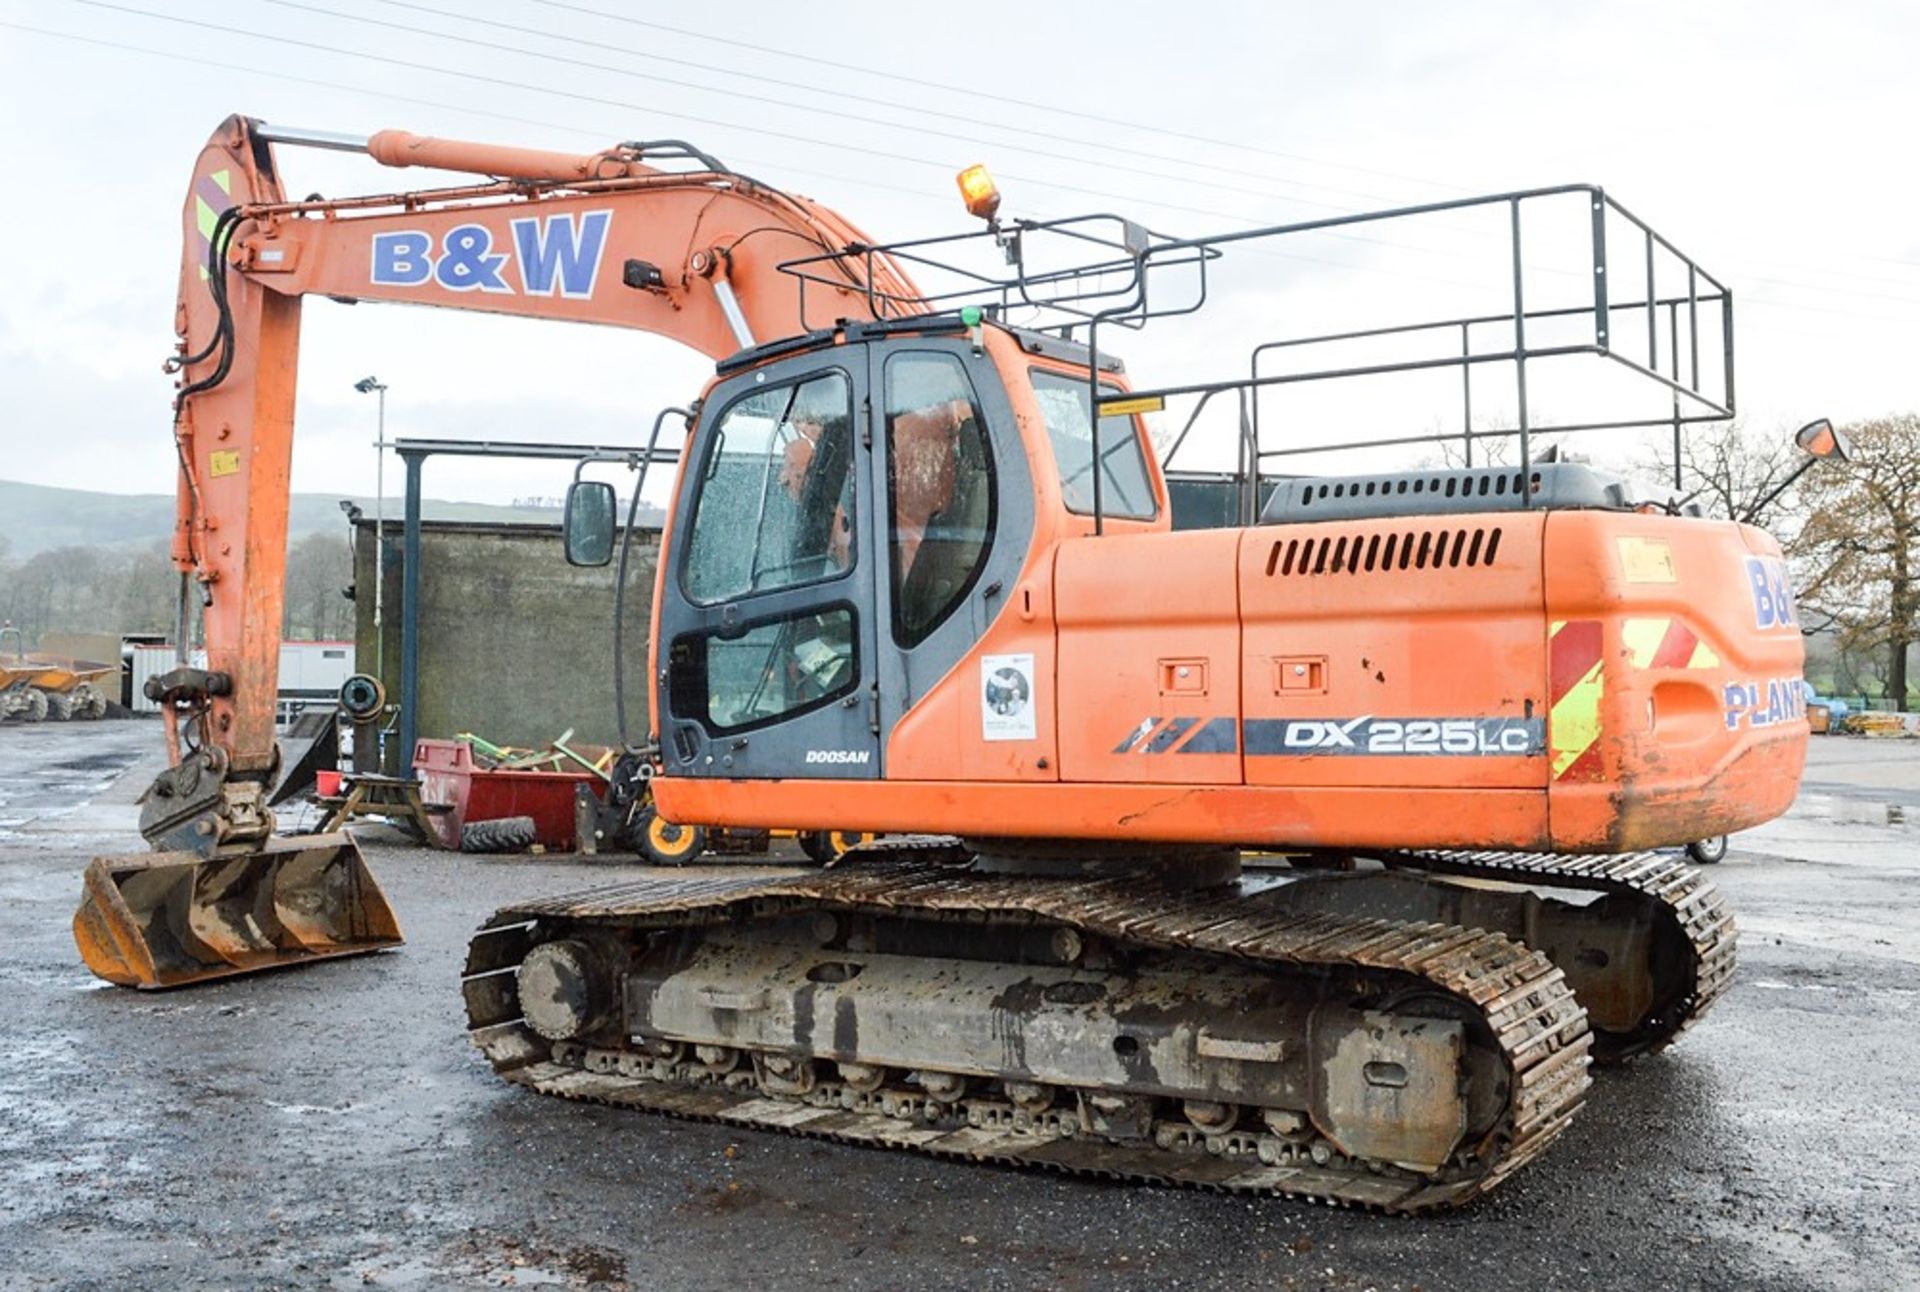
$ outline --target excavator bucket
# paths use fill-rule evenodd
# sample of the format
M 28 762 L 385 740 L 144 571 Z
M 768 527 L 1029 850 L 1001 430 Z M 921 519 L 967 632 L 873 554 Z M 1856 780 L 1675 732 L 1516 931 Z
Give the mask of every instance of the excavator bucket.
M 95 858 L 85 873 L 83 900 L 73 922 L 74 939 L 86 964 L 98 976 L 116 984 L 147 989 L 165 989 L 321 959 L 388 949 L 403 942 L 393 911 L 355 843 L 345 833 L 279 838 L 256 850 L 206 858 L 184 851 Z

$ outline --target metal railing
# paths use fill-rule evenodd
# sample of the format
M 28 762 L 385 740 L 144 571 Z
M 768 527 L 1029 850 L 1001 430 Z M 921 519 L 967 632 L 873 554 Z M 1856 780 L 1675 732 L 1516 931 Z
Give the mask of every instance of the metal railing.
M 1580 431 L 1671 428 L 1676 487 L 1686 426 L 1730 419 L 1735 413 L 1732 294 L 1727 286 L 1597 185 L 1570 184 L 1176 239 L 1110 213 L 993 226 L 981 231 L 807 257 L 780 266 L 801 280 L 802 318 L 808 283 L 843 288 L 854 261 L 870 285 L 876 256 L 934 272 L 938 289 L 913 300 L 866 291 L 874 317 L 901 317 L 973 306 L 1003 321 L 1024 308 L 1040 326 L 1083 341 L 1096 356 L 1102 327 L 1140 328 L 1153 319 L 1195 312 L 1207 303 L 1213 264 L 1231 247 L 1411 223 L 1478 211 L 1505 212 L 1504 280 L 1485 283 L 1511 303 L 1505 308 L 1376 326 L 1278 337 L 1253 345 L 1244 374 L 1130 392 L 1129 402 L 1196 401 L 1162 460 L 1170 464 L 1214 398 L 1232 392 L 1239 407 L 1235 475 L 1241 484 L 1243 522 L 1253 520 L 1259 481 L 1280 459 L 1312 453 L 1457 442 L 1471 467 L 1477 443 L 1517 440 L 1520 471 L 1530 474 L 1537 435 Z M 1460 429 L 1333 442 L 1299 440 L 1277 443 L 1261 395 L 1285 387 L 1449 370 L 1460 372 Z M 1660 414 L 1596 415 L 1561 421 L 1537 418 L 1529 394 L 1529 373 L 1545 362 L 1582 357 L 1628 375 L 1640 390 L 1667 396 Z M 1575 199 L 1585 201 L 1584 242 L 1561 271 L 1587 279 L 1572 304 L 1528 305 L 1528 272 L 1523 215 L 1536 207 Z M 1288 366 L 1284 361 L 1320 348 L 1368 343 L 1429 343 L 1445 337 L 1450 349 L 1427 357 Z M 1510 365 L 1513 385 L 1512 424 L 1475 426 L 1474 372 Z M 1003 271 L 961 261 L 988 238 L 1006 264 Z M 1643 327 L 1645 344 L 1615 345 L 1618 333 Z M 1100 405 L 1096 362 L 1089 374 L 1089 404 Z M 1623 300 L 1616 287 L 1623 268 L 1635 284 Z M 1183 271 L 1175 291 L 1155 290 L 1173 271 Z M 1102 501 L 1095 472 L 1094 524 L 1101 526 Z M 1099 417 L 1094 417 L 1092 453 L 1099 458 Z
M 1114 213 L 1096 213 L 1047 221 L 1018 221 L 974 231 L 872 246 L 863 245 L 783 262 L 779 270 L 800 279 L 800 310 L 803 329 L 830 327 L 833 320 L 813 320 L 808 314 L 807 287 L 826 287 L 844 296 L 850 280 L 856 280 L 875 319 L 897 319 L 974 307 L 1005 321 L 1020 309 L 1034 311 L 1033 325 L 1070 336 L 1116 302 L 1130 303 L 1124 315 L 1109 318 L 1131 327 L 1143 326 L 1148 319 L 1192 311 L 1200 302 L 1174 309 L 1143 308 L 1153 276 L 1178 266 L 1199 266 L 1204 300 L 1204 266 L 1221 254 L 1207 247 L 1188 245 L 1170 259 L 1167 251 L 1181 241 Z M 884 257 L 910 270 L 931 271 L 934 289 L 911 297 L 874 287 Z M 970 254 L 989 263 L 1004 262 L 1006 271 L 991 270 L 961 258 Z M 1050 248 L 1068 262 L 1051 266 L 1041 263 Z

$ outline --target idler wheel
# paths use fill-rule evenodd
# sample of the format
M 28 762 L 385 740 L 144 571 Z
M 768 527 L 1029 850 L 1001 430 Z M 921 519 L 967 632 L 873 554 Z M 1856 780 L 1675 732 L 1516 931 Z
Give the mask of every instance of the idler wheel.
M 547 1040 L 562 1041 L 577 1039 L 598 1027 L 604 1020 L 613 996 L 611 979 L 599 957 L 587 944 L 569 938 L 541 944 L 530 950 L 517 971 L 518 994 L 525 1019 L 535 1032 Z

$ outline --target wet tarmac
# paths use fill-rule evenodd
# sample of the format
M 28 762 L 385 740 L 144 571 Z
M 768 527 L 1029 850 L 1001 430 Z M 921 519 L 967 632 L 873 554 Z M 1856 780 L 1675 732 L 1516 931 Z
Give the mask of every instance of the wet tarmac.
M 1588 1106 L 1561 1142 L 1492 1197 L 1455 1215 L 1413 1220 L 937 1162 L 548 1100 L 500 1086 L 465 1041 L 456 981 L 466 936 L 496 904 L 618 878 L 620 868 L 544 858 L 491 860 L 375 845 L 367 849 L 411 939 L 403 951 L 168 994 L 140 995 L 95 983 L 77 961 L 67 929 L 83 865 L 94 852 L 137 850 L 131 803 L 154 763 L 157 724 L 0 727 L 0 974 L 10 988 L 0 1089 L 0 1285 L 9 1288 L 460 1288 L 477 1287 L 1134 1288 L 1882 1288 L 1920 1285 L 1920 1097 L 1920 924 L 1909 915 L 1920 870 L 1920 831 L 1797 814 L 1740 839 L 1717 875 L 1741 914 L 1743 969 L 1735 988 L 1675 1050 L 1598 1078 Z M 1815 742 L 1821 792 L 1873 800 L 1920 787 L 1920 743 Z

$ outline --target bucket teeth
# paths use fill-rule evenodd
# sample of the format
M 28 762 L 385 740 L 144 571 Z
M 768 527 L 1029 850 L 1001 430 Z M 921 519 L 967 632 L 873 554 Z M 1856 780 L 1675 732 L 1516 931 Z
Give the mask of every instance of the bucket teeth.
M 147 989 L 168 988 L 399 946 L 403 940 L 391 907 L 354 842 L 345 834 L 280 838 L 259 849 L 207 858 L 180 851 L 95 858 L 86 871 L 82 903 L 73 920 L 74 941 L 90 970 L 110 983 Z

